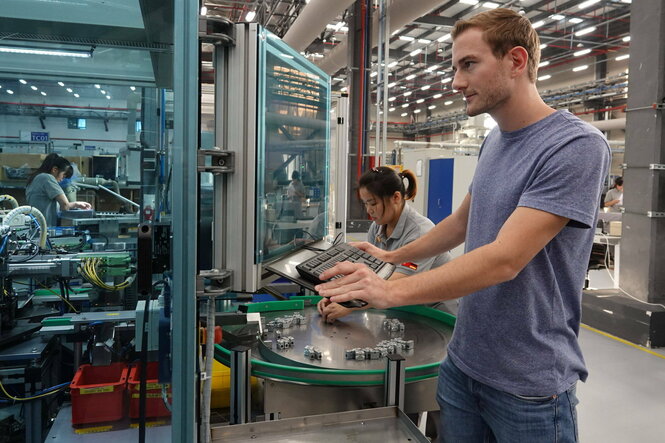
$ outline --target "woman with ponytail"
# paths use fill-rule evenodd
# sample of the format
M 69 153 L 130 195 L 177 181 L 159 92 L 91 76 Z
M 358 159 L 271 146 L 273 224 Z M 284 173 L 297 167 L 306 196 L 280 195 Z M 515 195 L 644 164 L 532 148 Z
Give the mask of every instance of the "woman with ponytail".
M 26 193 L 26 198 L 29 205 L 38 209 L 44 216 L 48 226 L 56 226 L 58 221 L 57 208 L 56 201 L 59 205 L 61 210 L 82 209 L 91 209 L 90 203 L 86 202 L 69 202 L 62 188 L 59 184 L 63 179 L 71 177 L 73 173 L 71 162 L 55 153 L 51 153 L 44 160 L 41 165 L 29 178 L 27 182 Z
M 397 249 L 417 239 L 434 227 L 434 223 L 405 203 L 415 198 L 417 190 L 416 178 L 412 171 L 408 170 L 398 173 L 394 169 L 384 166 L 368 170 L 359 179 L 359 195 L 360 199 L 373 222 L 369 228 L 367 241 L 378 248 L 390 251 Z M 451 259 L 449 252 L 415 263 L 407 263 L 399 264 L 390 279 L 397 279 L 440 266 Z M 319 312 L 327 322 L 333 322 L 353 311 L 325 298 L 319 302 L 318 307 Z

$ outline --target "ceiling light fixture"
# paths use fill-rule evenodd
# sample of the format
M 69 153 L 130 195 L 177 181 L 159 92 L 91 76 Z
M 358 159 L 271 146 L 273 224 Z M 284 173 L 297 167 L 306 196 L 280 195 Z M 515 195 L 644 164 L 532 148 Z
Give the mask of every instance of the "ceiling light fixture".
M 577 57 L 585 55 L 590 53 L 591 51 L 591 49 L 587 49 L 589 48 L 585 49 L 582 50 L 578 51 L 577 51 L 573 53 L 573 56 Z
M 411 95 L 412 93 L 412 91 L 408 91 L 404 93 L 403 96 L 407 97 Z
M 579 4 L 578 7 L 579 9 L 583 9 L 593 5 L 600 2 L 600 0 L 588 0 Z
M 66 91 L 70 93 L 71 93 L 74 91 L 70 88 L 66 88 Z
M 535 30 L 536 29 L 543 26 L 545 23 L 545 21 L 544 20 L 540 20 L 532 24 L 532 26 Z
M 437 39 L 438 42 L 443 42 L 451 38 L 451 34 L 449 33 L 442 36 Z
M 426 90 L 430 88 L 430 85 L 425 85 L 421 87 L 421 90 Z
M 486 8 L 490 9 L 494 9 L 499 7 L 499 4 L 492 2 L 487 1 L 482 4 L 483 7 Z
M 554 14 L 549 17 L 553 20 L 558 21 L 565 19 L 565 16 L 564 16 L 560 14 Z
M 387 101 L 391 102 L 396 100 L 396 98 L 397 97 L 393 96 L 387 99 L 389 100 Z
M 479 3 L 479 0 L 459 0 L 459 3 L 461 3 L 469 5 L 475 5 Z
M 421 39 L 418 39 L 418 42 L 423 44 L 427 44 L 425 45 L 432 43 L 432 41 L 428 39 L 424 39 L 425 38 Z
M 592 27 L 588 27 L 576 32 L 575 33 L 576 36 L 580 36 L 588 34 L 596 30 L 596 27 L 594 26 L 590 26 Z
M 419 104 L 424 102 L 424 99 L 420 98 L 422 99 L 419 99 L 415 102 Z
M 12 95 L 15 93 L 13 91 L 8 89 L 7 92 L 8 94 Z
M 540 45 L 540 49 L 541 51 L 546 48 L 547 48 L 548 45 L 543 43 L 543 44 Z
M 433 98 L 433 99 L 437 99 L 443 96 L 442 95 L 441 93 L 440 93 L 438 93 L 434 95 Z
M 63 87 L 65 86 L 63 82 L 60 81 L 56 83 L 58 84 L 58 85 L 62 87 Z
M 403 35 L 399 37 L 400 40 L 405 41 L 414 41 L 415 39 L 416 38 L 407 35 Z
M 625 37 L 621 40 L 625 42 L 629 42 L 631 41 L 631 37 L 630 35 Z
M 32 84 L 31 89 L 35 91 L 39 89 L 35 86 L 33 85 Z
M 408 103 L 404 103 L 403 105 L 402 103 L 402 108 L 406 108 L 410 105 Z
M 99 89 L 102 87 L 98 84 L 96 84 L 93 86 L 97 89 Z
M 23 79 L 19 79 L 19 81 L 20 83 L 25 85 L 26 83 L 27 85 L 27 81 Z
M 448 83 L 452 81 L 452 78 L 448 77 L 443 79 L 442 79 L 441 83 L 444 84 Z
M 445 101 L 444 104 L 445 105 L 447 106 L 452 104 L 454 102 L 452 101 Z
M 40 92 L 40 93 L 42 96 L 46 96 L 47 94 L 43 91 Z
M 409 113 L 405 112 L 401 114 L 402 117 L 406 117 L 408 114 Z
M 252 11 L 247 12 L 245 19 L 247 22 L 251 22 L 255 17 L 256 16 L 256 12 L 252 10 Z
M 411 57 L 415 57 L 416 56 L 422 52 L 422 49 L 417 49 L 415 50 L 410 52 L 409 54 Z
M 544 61 L 540 63 L 539 63 L 538 67 L 541 68 L 539 67 L 544 67 L 549 65 L 550 63 L 550 61 Z
M 538 81 L 544 81 L 550 79 L 552 76 L 548 74 L 549 75 L 543 75 L 545 76 L 538 77 Z
M 130 86 L 130 90 L 135 91 L 136 89 L 136 87 L 134 86 Z
M 79 98 L 80 97 L 78 93 L 76 93 L 73 95 L 77 98 Z
M 415 115 L 416 114 L 421 112 L 421 110 L 419 109 L 417 109 L 413 111 Z
M 571 23 L 575 24 L 579 24 L 583 22 L 585 20 L 578 18 L 575 17 L 568 20 Z
M 391 68 L 397 65 L 399 63 L 396 61 L 394 61 L 388 64 L 388 68 Z
M 392 107 L 390 109 L 389 107 L 389 112 L 392 112 L 396 110 L 394 109 L 396 108 Z
M 573 72 L 577 72 L 585 70 L 590 66 L 587 65 L 581 65 L 583 66 L 579 66 L 572 69 Z
M 436 105 L 431 105 L 427 108 L 431 110 L 436 108 Z
M 415 74 L 411 74 L 409 75 L 405 78 L 408 82 L 409 81 L 415 78 L 416 76 Z
M 615 58 L 616 61 L 621 61 L 629 58 L 631 56 L 628 54 L 624 54 L 626 55 L 622 55 Z

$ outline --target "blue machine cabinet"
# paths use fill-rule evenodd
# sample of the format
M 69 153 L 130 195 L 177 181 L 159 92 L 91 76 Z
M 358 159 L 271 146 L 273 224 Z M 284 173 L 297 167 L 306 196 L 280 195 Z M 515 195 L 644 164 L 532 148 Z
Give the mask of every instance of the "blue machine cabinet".
M 453 187 L 454 159 L 450 158 L 444 158 L 440 159 L 429 159 L 429 173 L 427 203 L 427 217 L 435 224 L 439 222 L 452 213 L 453 199 Z

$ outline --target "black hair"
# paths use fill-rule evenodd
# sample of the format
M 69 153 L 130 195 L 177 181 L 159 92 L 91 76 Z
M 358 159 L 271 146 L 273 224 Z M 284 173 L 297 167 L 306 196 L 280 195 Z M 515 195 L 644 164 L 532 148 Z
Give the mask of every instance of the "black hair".
M 38 174 L 45 173 L 51 173 L 53 167 L 56 167 L 60 171 L 65 171 L 65 178 L 71 178 L 73 174 L 73 169 L 71 164 L 68 160 L 61 156 L 56 153 L 52 153 L 47 155 L 38 169 L 29 176 L 27 183 L 28 186 Z
M 383 199 L 390 197 L 396 192 L 400 193 L 404 200 L 412 200 L 416 197 L 417 187 L 416 177 L 411 170 L 405 170 L 399 173 L 393 169 L 385 166 L 381 166 L 367 171 L 360 177 L 359 184 L 359 188 L 366 188 L 368 192 Z M 405 188 L 404 179 L 408 180 L 408 185 Z
M 611 188 L 616 188 L 618 186 L 623 186 L 623 179 L 622 177 L 618 177 L 616 178 L 615 178 L 613 187 Z
M 294 170 L 291 176 L 292 180 L 299 180 L 300 178 L 300 173 L 298 171 Z

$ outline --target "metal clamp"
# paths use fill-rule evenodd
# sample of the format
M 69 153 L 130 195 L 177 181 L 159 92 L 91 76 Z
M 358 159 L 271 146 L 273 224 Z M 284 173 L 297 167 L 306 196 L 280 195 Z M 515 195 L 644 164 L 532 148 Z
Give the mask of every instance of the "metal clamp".
M 210 172 L 214 174 L 229 173 L 234 171 L 235 157 L 234 152 L 217 148 L 215 149 L 202 149 L 197 151 L 198 162 L 197 167 L 197 172 Z M 206 165 L 206 160 L 208 156 L 211 158 L 211 165 Z
M 215 269 L 211 270 L 200 271 L 200 272 L 196 279 L 196 293 L 197 297 L 206 297 L 222 295 L 226 294 L 230 289 L 231 283 L 232 271 L 228 270 L 218 270 Z M 209 279 L 211 284 L 209 286 L 205 286 L 204 279 Z
M 653 103 L 652 105 L 625 109 L 624 112 L 628 112 L 642 110 L 661 110 L 665 109 L 665 102 L 660 102 L 662 103 Z
M 652 218 L 665 218 L 665 212 L 649 211 L 647 211 L 647 217 Z
M 235 46 L 235 30 L 234 23 L 222 17 L 215 17 L 199 16 L 199 39 L 201 42 L 224 46 Z
M 624 170 L 626 169 L 633 168 L 637 169 L 642 168 L 647 168 L 650 170 L 665 170 L 665 164 L 658 164 L 654 163 L 650 164 L 647 166 L 629 166 L 629 165 L 625 163 L 620 165 L 620 168 Z

